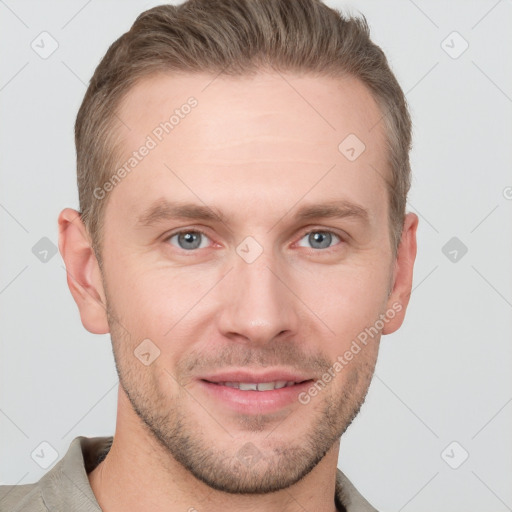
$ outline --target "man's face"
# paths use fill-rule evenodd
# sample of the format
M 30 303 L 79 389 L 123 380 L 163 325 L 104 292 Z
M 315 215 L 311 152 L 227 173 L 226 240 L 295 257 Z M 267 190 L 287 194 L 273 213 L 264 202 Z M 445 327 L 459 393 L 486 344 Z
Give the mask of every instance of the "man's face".
M 128 128 L 119 127 L 123 151 L 120 166 L 145 144 L 151 149 L 109 194 L 105 217 L 103 256 L 104 281 L 114 353 L 122 387 L 138 417 L 176 460 L 209 486 L 231 492 L 267 492 L 290 486 L 310 471 L 335 444 L 362 406 L 376 362 L 380 333 L 368 338 L 357 353 L 352 342 L 392 307 L 389 292 L 393 284 L 394 261 L 389 235 L 387 190 L 384 182 L 386 153 L 380 113 L 369 92 L 358 81 L 261 73 L 253 78 L 229 78 L 194 75 L 159 76 L 141 81 L 124 100 L 118 115 Z M 182 114 L 168 133 L 157 128 L 177 110 Z M 361 148 L 351 138 L 340 151 L 339 144 L 352 133 L 364 143 L 366 149 L 354 160 Z M 284 382 L 309 381 L 270 391 L 262 382 L 277 382 L 280 387 Z M 181 108 L 192 95 L 197 102 L 192 108 Z M 312 384 L 320 379 L 325 385 L 310 393 Z M 251 389 L 250 383 L 260 383 L 262 390 Z M 179 215 L 173 208 L 187 205 Z M 343 357 L 352 347 L 353 358 Z M 332 379 L 323 377 L 330 369 Z

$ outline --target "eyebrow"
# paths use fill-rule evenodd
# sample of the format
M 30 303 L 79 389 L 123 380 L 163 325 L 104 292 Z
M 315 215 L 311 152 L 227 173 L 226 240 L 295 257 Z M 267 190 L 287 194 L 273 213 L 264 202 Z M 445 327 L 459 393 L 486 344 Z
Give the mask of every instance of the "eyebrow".
M 200 220 L 225 222 L 226 220 L 222 213 L 214 208 L 193 203 L 174 202 L 174 203 L 164 200 L 159 200 L 143 212 L 138 218 L 137 225 L 144 226 L 150 226 L 162 221 L 173 219 L 183 219 Z
M 175 219 L 184 219 L 208 221 L 215 221 L 227 224 L 228 222 L 227 218 L 218 208 L 193 203 L 173 202 L 163 199 L 156 202 L 141 213 L 137 220 L 137 226 L 148 227 L 163 221 Z M 337 200 L 324 203 L 306 205 L 299 209 L 295 215 L 296 220 L 310 220 L 318 218 L 352 218 L 365 223 L 369 222 L 369 213 L 367 209 L 350 201 L 344 200 Z M 284 218 L 290 212 L 286 212 L 280 219 Z
M 368 223 L 370 218 L 369 211 L 365 208 L 352 202 L 345 200 L 339 200 L 330 202 L 305 206 L 298 211 L 295 217 L 300 220 L 306 220 L 318 218 L 353 218 Z

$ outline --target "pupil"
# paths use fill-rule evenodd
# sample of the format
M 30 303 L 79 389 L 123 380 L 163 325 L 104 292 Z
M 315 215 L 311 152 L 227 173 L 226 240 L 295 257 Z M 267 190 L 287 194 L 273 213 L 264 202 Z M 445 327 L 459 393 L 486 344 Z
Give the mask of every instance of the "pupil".
M 317 232 L 310 234 L 310 242 L 313 247 L 318 248 L 324 248 L 329 247 L 332 238 L 330 233 L 320 232 Z
M 185 246 L 186 247 L 181 247 L 187 249 L 193 248 L 197 248 L 200 245 L 198 233 L 186 233 L 180 236 L 182 242 L 184 242 Z

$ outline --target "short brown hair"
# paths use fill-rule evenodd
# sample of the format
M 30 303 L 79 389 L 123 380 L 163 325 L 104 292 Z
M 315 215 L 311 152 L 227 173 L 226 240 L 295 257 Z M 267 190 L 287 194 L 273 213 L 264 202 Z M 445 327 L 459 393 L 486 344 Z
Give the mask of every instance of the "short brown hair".
M 89 234 L 100 265 L 104 211 L 107 201 L 97 199 L 94 191 L 111 177 L 118 161 L 115 124 L 119 121 L 116 112 L 123 98 L 136 82 L 158 72 L 202 72 L 240 76 L 254 74 L 261 70 L 274 70 L 313 74 L 317 76 L 335 76 L 350 75 L 360 80 L 371 92 L 380 108 L 387 142 L 387 159 L 381 171 L 392 176 L 386 182 L 388 187 L 390 236 L 395 255 L 400 241 L 410 180 L 411 122 L 405 96 L 389 66 L 383 51 L 370 40 L 370 31 L 365 17 L 348 17 L 317 0 L 189 0 L 177 6 L 163 5 L 152 8 L 140 14 L 130 29 L 112 44 L 94 72 L 76 119 L 75 134 L 80 213 Z

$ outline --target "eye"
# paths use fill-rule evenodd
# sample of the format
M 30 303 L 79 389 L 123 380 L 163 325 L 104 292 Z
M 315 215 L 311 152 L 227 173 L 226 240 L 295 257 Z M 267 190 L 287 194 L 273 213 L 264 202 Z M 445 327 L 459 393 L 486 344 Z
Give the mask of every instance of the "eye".
M 311 231 L 304 236 L 298 244 L 298 245 L 304 247 L 308 247 L 301 241 L 305 240 L 313 249 L 325 249 L 331 247 L 332 242 L 336 240 L 341 241 L 340 237 L 334 233 L 330 231 L 317 230 L 315 231 Z
M 204 248 L 208 246 L 208 238 L 203 232 L 195 230 L 188 230 L 176 233 L 170 236 L 167 240 L 174 246 L 187 251 L 197 249 Z

